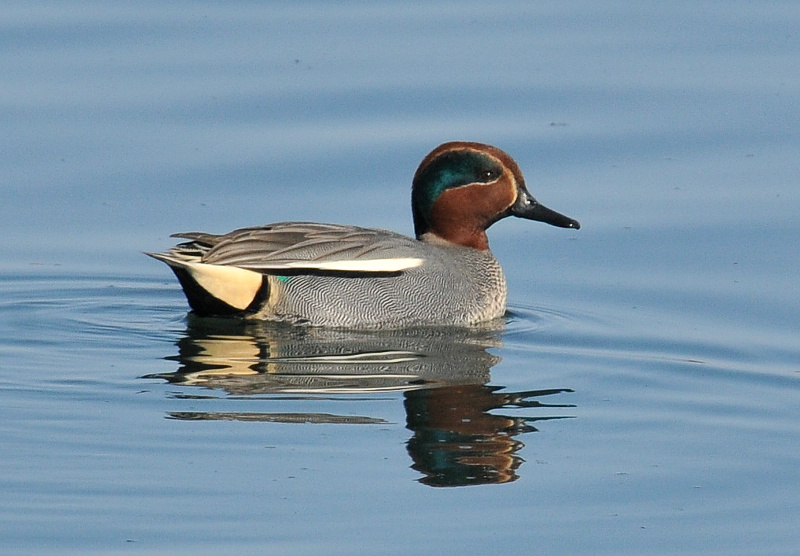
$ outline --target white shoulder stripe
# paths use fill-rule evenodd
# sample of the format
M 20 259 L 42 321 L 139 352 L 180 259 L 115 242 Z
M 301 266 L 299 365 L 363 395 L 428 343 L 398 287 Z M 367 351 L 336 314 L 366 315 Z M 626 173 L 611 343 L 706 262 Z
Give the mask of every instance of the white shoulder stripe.
M 418 258 L 386 258 L 382 259 L 360 260 L 322 261 L 292 261 L 280 266 L 290 269 L 311 269 L 331 271 L 354 272 L 398 272 L 420 266 L 425 260 Z

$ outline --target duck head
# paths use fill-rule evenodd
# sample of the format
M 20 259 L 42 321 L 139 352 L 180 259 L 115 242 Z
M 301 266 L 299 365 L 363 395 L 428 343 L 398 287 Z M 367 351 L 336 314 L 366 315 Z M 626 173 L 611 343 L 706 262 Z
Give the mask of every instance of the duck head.
M 414 176 L 412 190 L 412 207 L 416 238 L 431 234 L 452 243 L 484 250 L 489 249 L 485 230 L 499 219 L 511 216 L 540 221 L 559 227 L 579 229 L 580 225 L 577 221 L 554 211 L 539 203 L 528 191 L 519 167 L 510 156 L 498 148 L 480 143 L 459 141 L 443 143 L 424 158 Z

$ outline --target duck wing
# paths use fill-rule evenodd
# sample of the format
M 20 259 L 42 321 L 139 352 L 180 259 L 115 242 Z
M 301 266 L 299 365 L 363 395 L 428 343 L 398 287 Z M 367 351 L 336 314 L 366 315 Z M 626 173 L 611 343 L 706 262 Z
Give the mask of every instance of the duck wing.
M 271 274 L 318 272 L 368 274 L 393 274 L 419 266 L 423 261 L 419 253 L 420 241 L 390 231 L 350 226 L 301 222 L 285 222 L 264 226 L 239 229 L 224 235 L 217 235 L 194 232 L 174 235 L 190 241 L 175 248 L 187 254 L 192 253 L 200 256 L 200 262 L 214 265 L 231 266 Z

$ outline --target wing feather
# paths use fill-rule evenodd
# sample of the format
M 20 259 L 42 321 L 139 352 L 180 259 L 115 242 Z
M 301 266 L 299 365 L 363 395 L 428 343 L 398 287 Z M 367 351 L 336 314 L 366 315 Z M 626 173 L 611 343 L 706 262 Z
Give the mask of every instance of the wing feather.
M 175 234 L 176 237 L 191 240 L 172 249 L 182 252 L 201 253 L 202 263 L 231 266 L 268 273 L 316 271 L 351 273 L 394 273 L 418 266 L 423 262 L 419 254 L 419 241 L 390 231 L 339 225 L 302 222 L 286 222 L 259 227 L 244 228 L 224 235 L 215 235 L 196 232 Z

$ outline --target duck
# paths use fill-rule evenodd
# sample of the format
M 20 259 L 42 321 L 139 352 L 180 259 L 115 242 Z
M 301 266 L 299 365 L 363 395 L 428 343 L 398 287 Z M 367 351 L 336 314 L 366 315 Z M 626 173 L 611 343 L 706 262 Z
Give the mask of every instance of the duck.
M 222 235 L 198 232 L 178 233 L 171 236 L 185 241 L 162 253 L 144 253 L 167 264 L 178 279 L 193 314 L 199 317 L 225 317 L 286 323 L 291 325 L 345 328 L 399 328 L 421 326 L 474 326 L 499 319 L 506 314 L 507 284 L 501 266 L 490 250 L 486 231 L 493 223 L 510 216 L 542 222 L 561 228 L 580 229 L 580 223 L 539 203 L 529 192 L 518 164 L 504 150 L 479 142 L 453 141 L 436 146 L 421 162 L 412 179 L 413 238 L 393 231 L 347 225 L 306 222 L 282 222 L 238 229 Z

